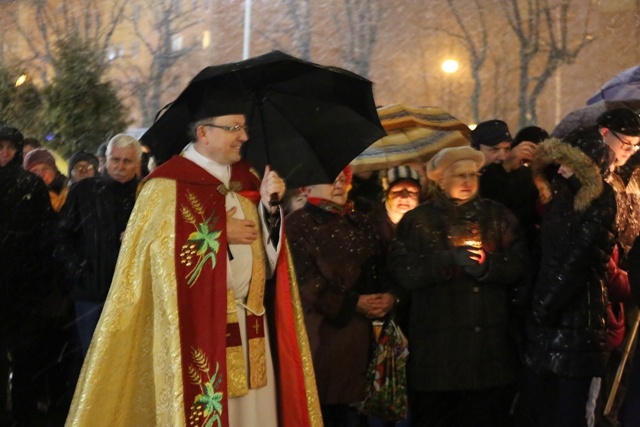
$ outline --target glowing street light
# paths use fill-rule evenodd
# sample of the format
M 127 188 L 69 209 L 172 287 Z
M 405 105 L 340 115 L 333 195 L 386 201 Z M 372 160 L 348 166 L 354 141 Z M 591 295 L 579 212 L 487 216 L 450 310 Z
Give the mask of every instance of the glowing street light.
M 444 72 L 448 74 L 451 74 L 456 72 L 459 68 L 459 64 L 456 60 L 450 59 L 446 59 L 448 60 L 443 61 L 441 67 Z
M 17 87 L 25 83 L 27 79 L 27 75 L 26 74 L 22 74 L 16 81 L 15 86 Z

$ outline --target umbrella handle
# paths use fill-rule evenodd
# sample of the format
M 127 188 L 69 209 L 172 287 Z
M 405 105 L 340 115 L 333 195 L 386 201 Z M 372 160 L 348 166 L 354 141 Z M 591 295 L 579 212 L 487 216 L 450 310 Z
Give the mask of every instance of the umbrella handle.
M 277 206 L 281 204 L 281 200 L 278 199 L 278 197 L 277 193 L 273 193 L 270 195 L 269 206 Z

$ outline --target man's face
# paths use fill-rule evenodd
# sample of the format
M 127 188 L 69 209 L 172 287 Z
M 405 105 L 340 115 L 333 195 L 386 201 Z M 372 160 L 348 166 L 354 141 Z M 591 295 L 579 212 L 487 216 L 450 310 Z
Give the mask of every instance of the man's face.
M 117 182 L 124 183 L 128 182 L 136 176 L 140 162 L 136 155 L 136 149 L 130 146 L 124 147 L 114 146 L 107 157 L 106 168 L 108 175 Z
M 331 201 L 337 205 L 342 206 L 346 204 L 348 197 L 348 187 L 347 178 L 343 171 L 341 172 L 334 182 L 333 184 L 322 184 L 306 187 L 306 193 L 307 197 L 315 197 Z
M 245 128 L 246 124 L 246 119 L 241 113 L 236 115 L 228 115 L 211 118 L 208 122 L 201 125 L 196 129 L 196 133 L 197 137 L 196 146 L 197 151 L 209 159 L 214 161 L 223 165 L 231 165 L 241 160 L 241 150 L 244 143 L 248 141 L 248 132 Z
M 615 159 L 613 165 L 617 167 L 623 166 L 628 160 L 638 149 L 640 142 L 640 136 L 631 136 L 625 135 L 612 131 L 607 128 L 601 128 L 600 132 L 605 142 L 614 153 L 615 155 Z
M 51 184 L 56 176 L 56 172 L 54 168 L 49 165 L 45 163 L 38 163 L 29 167 L 29 171 L 41 177 L 44 182 L 47 186 Z
M 0 143 L 0 167 L 5 167 L 15 157 L 17 150 L 16 146 L 10 141 L 2 140 Z
M 388 202 L 392 210 L 399 213 L 404 214 L 417 206 L 419 201 L 420 189 L 417 184 L 411 181 L 401 181 L 389 189 L 388 198 Z
M 438 182 L 440 187 L 449 197 L 463 201 L 467 201 L 473 198 L 477 194 L 479 186 L 478 180 L 479 176 L 477 172 L 477 166 L 475 162 L 471 160 L 461 160 L 454 163 L 447 168 Z
M 485 157 L 485 161 L 484 166 L 488 165 L 492 163 L 496 163 L 500 164 L 506 159 L 509 154 L 511 150 L 511 142 L 505 141 L 497 144 L 493 146 L 489 146 L 481 144 L 479 146 L 479 150 L 483 153 Z

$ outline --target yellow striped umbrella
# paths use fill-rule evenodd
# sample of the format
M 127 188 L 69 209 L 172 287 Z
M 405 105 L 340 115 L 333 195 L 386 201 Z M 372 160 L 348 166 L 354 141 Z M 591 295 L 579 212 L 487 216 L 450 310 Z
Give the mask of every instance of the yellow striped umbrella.
M 442 109 L 435 107 L 415 107 L 396 104 L 378 108 L 378 113 L 382 126 L 388 134 L 372 144 L 351 162 L 351 166 L 354 173 L 379 170 L 402 164 L 409 161 L 427 162 L 431 157 L 441 149 L 447 147 L 470 145 L 470 129 L 463 123 Z

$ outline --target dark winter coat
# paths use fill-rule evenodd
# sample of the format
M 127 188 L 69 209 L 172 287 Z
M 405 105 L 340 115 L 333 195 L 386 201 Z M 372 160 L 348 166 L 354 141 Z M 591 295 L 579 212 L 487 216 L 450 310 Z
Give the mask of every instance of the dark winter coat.
M 604 182 L 600 172 L 592 160 L 581 149 L 557 140 L 551 140 L 540 145 L 532 166 L 535 178 L 542 196 L 550 200 L 547 205 L 541 231 L 542 253 L 538 280 L 534 285 L 531 302 L 532 317 L 527 329 L 526 363 L 537 372 L 550 372 L 567 377 L 586 377 L 599 376 L 603 373 L 606 357 L 607 334 L 605 326 L 606 295 L 605 291 L 606 265 L 612 253 L 616 210 L 614 193 L 610 186 Z M 575 174 L 568 180 L 557 174 L 558 164 L 568 165 Z
M 383 202 L 370 211 L 367 216 L 369 220 L 377 232 L 381 239 L 384 247 L 388 248 L 393 238 L 394 238 L 397 225 L 392 222 L 388 215 L 385 202 Z
M 526 262 L 526 244 L 514 215 L 503 206 L 491 200 L 476 198 L 459 205 L 439 192 L 435 198 L 405 214 L 397 229 L 397 239 L 391 250 L 388 266 L 394 279 L 409 292 L 411 300 L 408 374 L 408 384 L 411 389 L 423 392 L 465 390 L 475 390 L 508 385 L 515 382 L 518 370 L 518 361 L 515 337 L 510 333 L 512 325 L 510 300 L 524 275 Z M 487 254 L 484 272 L 473 277 L 456 264 L 454 252 L 466 239 L 478 240 L 479 237 Z
M 48 193 L 45 185 L 41 178 L 23 169 L 19 160 L 14 160 L 4 167 L 0 167 L 0 328 L 14 328 L 26 314 L 37 310 L 42 299 L 49 291 L 46 277 L 50 272 L 51 265 L 50 258 L 51 244 L 49 240 L 53 217 Z
M 303 208 L 291 213 L 285 220 L 286 233 L 294 263 L 311 350 L 319 396 L 321 404 L 342 404 L 360 402 L 365 398 L 366 375 L 372 328 L 371 321 L 355 311 L 359 295 L 378 291 L 373 274 L 380 252 L 380 242 L 374 230 L 363 214 L 356 211 L 341 217 L 308 203 Z
M 541 220 L 537 207 L 538 191 L 534 183 L 530 168 L 523 166 L 508 173 L 501 164 L 489 164 L 482 172 L 480 179 L 480 196 L 499 202 L 511 210 L 518 220 L 524 232 L 530 252 L 537 256 L 538 252 L 536 246 L 538 238 L 538 230 Z
M 63 263 L 67 272 L 68 283 L 71 287 L 71 297 L 76 300 L 96 302 L 104 302 L 110 286 L 120 247 L 122 237 L 135 202 L 137 178 L 123 184 L 112 179 L 106 174 L 77 182 L 69 191 L 66 202 L 61 210 L 58 225 L 58 245 L 54 256 Z

